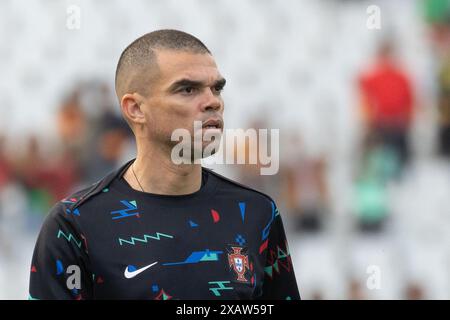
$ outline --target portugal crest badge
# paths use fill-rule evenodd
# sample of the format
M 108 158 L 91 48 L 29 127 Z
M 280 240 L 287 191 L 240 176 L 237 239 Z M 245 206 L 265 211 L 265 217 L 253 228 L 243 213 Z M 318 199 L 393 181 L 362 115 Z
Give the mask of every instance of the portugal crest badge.
M 243 282 L 248 282 L 248 280 L 244 277 L 248 269 L 249 271 L 249 261 L 248 254 L 243 253 L 244 248 L 237 246 L 231 246 L 232 251 L 228 253 L 228 260 L 230 268 L 236 273 L 237 277 L 236 281 Z

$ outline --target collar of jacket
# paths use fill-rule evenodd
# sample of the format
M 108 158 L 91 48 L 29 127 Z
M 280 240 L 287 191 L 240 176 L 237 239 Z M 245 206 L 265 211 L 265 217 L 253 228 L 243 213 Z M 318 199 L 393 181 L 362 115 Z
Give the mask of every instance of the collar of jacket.
M 135 160 L 134 158 L 128 162 L 118 169 L 113 171 L 108 174 L 103 178 L 97 182 L 92 185 L 83 195 L 81 195 L 79 199 L 71 205 L 70 210 L 73 211 L 82 204 L 92 197 L 100 193 L 109 186 L 112 181 L 118 177 L 122 176 L 129 167 Z

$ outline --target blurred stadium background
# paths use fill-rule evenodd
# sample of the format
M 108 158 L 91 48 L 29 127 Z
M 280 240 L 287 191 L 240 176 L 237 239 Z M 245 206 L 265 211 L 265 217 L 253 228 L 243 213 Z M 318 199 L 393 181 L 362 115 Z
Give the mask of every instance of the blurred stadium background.
M 450 299 L 450 0 L 359 1 L 355 0 L 171 0 L 60 0 L 0 0 L 0 299 L 26 299 L 32 250 L 43 218 L 53 204 L 71 192 L 95 181 L 133 156 L 135 149 L 130 132 L 121 120 L 113 86 L 116 63 L 123 48 L 140 35 L 159 28 L 180 29 L 198 36 L 211 49 L 222 73 L 228 81 L 225 93 L 225 128 L 280 128 L 280 171 L 274 176 L 257 175 L 259 165 L 214 166 L 215 170 L 269 194 L 276 200 L 284 218 L 301 295 L 305 299 Z M 368 28 L 372 4 L 380 8 L 381 29 Z M 379 285 L 373 285 L 374 275 L 379 277 Z

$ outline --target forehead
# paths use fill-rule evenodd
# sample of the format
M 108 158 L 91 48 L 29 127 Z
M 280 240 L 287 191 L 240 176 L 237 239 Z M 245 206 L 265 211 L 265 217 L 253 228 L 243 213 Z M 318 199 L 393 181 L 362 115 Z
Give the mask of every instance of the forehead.
M 165 84 L 169 84 L 181 78 L 186 78 L 199 81 L 208 82 L 212 82 L 222 77 L 221 76 L 214 59 L 209 53 L 192 53 L 180 51 L 165 51 L 157 51 L 157 58 L 160 80 Z

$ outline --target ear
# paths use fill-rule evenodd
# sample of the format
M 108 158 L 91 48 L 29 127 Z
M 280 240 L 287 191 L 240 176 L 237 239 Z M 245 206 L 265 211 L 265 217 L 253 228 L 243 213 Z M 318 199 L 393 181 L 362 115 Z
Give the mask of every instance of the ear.
M 143 100 L 141 96 L 136 93 L 131 94 L 127 93 L 128 94 L 123 95 L 121 101 L 121 109 L 124 116 L 130 123 L 135 123 L 142 124 L 146 122 L 144 113 L 141 108 L 143 104 Z

